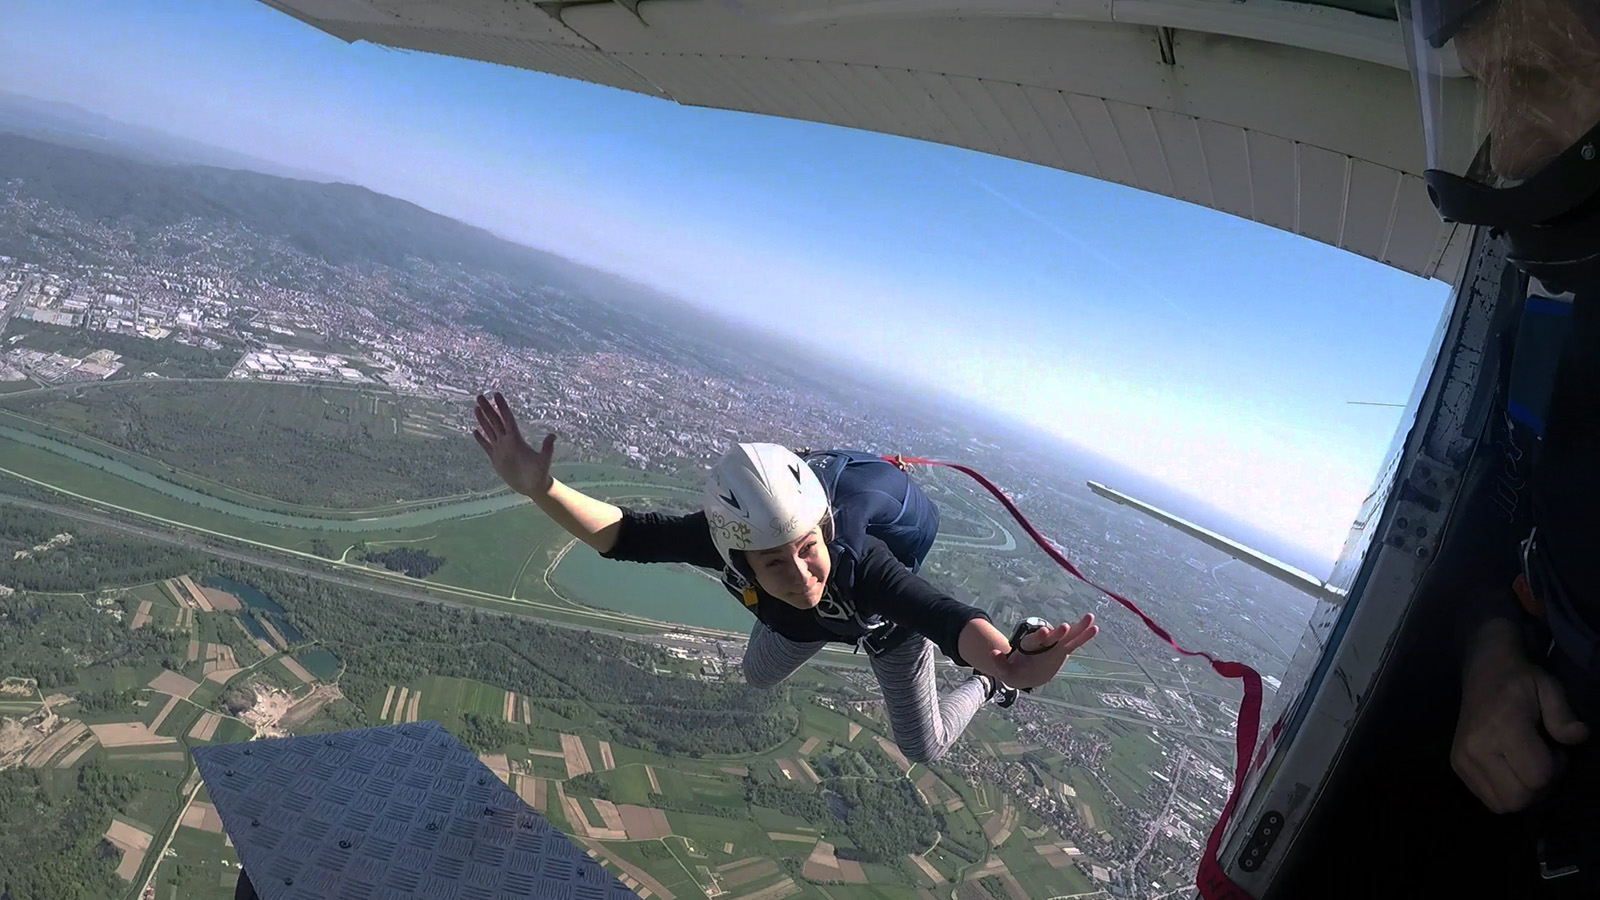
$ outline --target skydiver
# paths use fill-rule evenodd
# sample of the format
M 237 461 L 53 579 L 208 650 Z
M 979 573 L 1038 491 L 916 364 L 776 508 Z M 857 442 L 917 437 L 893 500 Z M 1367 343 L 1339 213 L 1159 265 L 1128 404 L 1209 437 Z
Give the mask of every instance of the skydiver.
M 1600 723 L 1600 556 L 1600 452 L 1600 251 L 1600 5 L 1590 0 L 1397 0 L 1423 116 L 1429 193 L 1444 219 L 1498 230 L 1527 286 L 1520 321 L 1503 335 L 1497 400 L 1475 479 L 1456 516 L 1469 527 L 1451 538 L 1441 558 L 1463 610 L 1457 624 L 1461 700 L 1450 759 L 1457 776 L 1490 811 L 1522 815 L 1536 846 L 1541 883 L 1595 897 L 1600 889 L 1600 859 L 1591 816 L 1599 774 L 1589 728 Z M 1456 62 L 1468 78 L 1453 77 Z
M 500 477 L 514 490 L 532 499 L 556 524 L 609 559 L 639 562 L 682 562 L 721 572 L 725 585 L 756 617 L 741 665 L 747 683 L 762 688 L 779 685 L 828 643 L 854 644 L 865 650 L 884 697 L 894 740 L 908 761 L 925 763 L 941 758 L 986 700 L 1008 707 L 1022 690 L 1048 683 L 1071 654 L 1098 633 L 1091 614 L 1068 626 L 1029 619 L 1008 640 L 980 609 L 955 600 L 915 574 L 934 538 L 929 530 L 898 555 L 882 539 L 866 533 L 867 516 L 843 500 L 836 509 L 816 471 L 796 454 L 776 444 L 738 444 L 710 469 L 699 511 L 684 516 L 637 512 L 588 496 L 552 478 L 550 470 L 556 435 L 546 435 L 537 451 L 524 440 L 507 401 L 497 392 L 492 400 L 478 396 L 474 436 Z M 973 668 L 975 675 L 941 697 L 936 690 L 934 647 L 960 666 Z

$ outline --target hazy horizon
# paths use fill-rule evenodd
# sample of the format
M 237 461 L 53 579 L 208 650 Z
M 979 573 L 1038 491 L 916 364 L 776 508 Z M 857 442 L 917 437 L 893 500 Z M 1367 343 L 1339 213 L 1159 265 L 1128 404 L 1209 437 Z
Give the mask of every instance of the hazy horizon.
M 1115 185 L 969 151 L 811 123 L 687 107 L 537 73 L 340 41 L 250 0 L 207 6 L 181 0 L 67 10 L 26 0 L 2 45 L 11 60 L 0 87 L 304 171 L 322 172 L 679 297 L 732 323 L 924 386 L 1145 476 L 1256 534 L 1218 524 L 1217 530 L 1325 576 L 1400 422 L 1400 409 L 1350 405 L 1350 401 L 1406 401 L 1449 289 L 1255 223 Z

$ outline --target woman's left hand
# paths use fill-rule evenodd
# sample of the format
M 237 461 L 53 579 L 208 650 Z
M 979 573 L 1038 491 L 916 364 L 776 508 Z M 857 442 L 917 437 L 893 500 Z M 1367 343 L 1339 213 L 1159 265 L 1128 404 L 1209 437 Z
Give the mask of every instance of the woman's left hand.
M 1092 614 L 1085 614 L 1078 622 L 1070 626 L 1064 623 L 1030 633 L 1022 638 L 1023 649 L 1034 651 L 1046 646 L 1051 648 L 1041 653 L 1014 652 L 1005 658 L 1002 679 L 1006 684 L 1019 689 L 1035 688 L 1048 682 L 1056 675 L 1069 656 L 1095 636 L 1098 631 Z

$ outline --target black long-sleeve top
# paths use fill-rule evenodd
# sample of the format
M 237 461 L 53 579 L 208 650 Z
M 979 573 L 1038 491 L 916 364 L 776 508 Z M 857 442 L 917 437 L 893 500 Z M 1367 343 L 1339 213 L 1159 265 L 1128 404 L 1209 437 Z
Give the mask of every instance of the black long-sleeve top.
M 1523 613 L 1510 586 L 1521 570 L 1520 544 L 1536 523 L 1557 574 L 1571 592 L 1572 613 L 1595 629 L 1600 621 L 1600 596 L 1592 587 L 1600 582 L 1600 559 L 1592 550 L 1600 534 L 1594 512 L 1600 501 L 1600 360 L 1600 297 L 1581 296 L 1573 307 L 1573 330 L 1553 372 L 1543 446 L 1519 445 L 1504 415 L 1508 374 L 1501 373 L 1482 463 L 1474 465 L 1475 480 L 1468 483 L 1454 515 L 1456 522 L 1439 561 L 1446 569 L 1449 592 L 1460 599 L 1453 638 L 1464 660 L 1469 639 L 1490 619 L 1504 619 L 1522 627 L 1534 660 L 1553 667 L 1567 689 L 1568 699 L 1586 719 L 1600 717 L 1600 675 L 1583 663 L 1548 653 L 1551 635 Z M 1501 336 L 1501 365 L 1510 366 L 1516 342 L 1514 332 Z
M 959 634 L 972 619 L 989 618 L 986 612 L 949 596 L 907 569 L 881 540 L 866 535 L 859 560 L 847 553 L 831 552 L 832 564 L 822 603 L 810 609 L 798 609 L 755 586 L 755 604 L 746 604 L 760 621 L 782 636 L 798 642 L 826 641 L 853 644 L 871 632 L 878 617 L 901 627 L 902 632 L 924 635 L 959 665 L 966 666 L 958 650 Z M 672 515 L 638 512 L 624 507 L 615 545 L 601 556 L 610 559 L 643 563 L 681 562 L 720 572 L 727 567 L 711 539 L 705 514 Z

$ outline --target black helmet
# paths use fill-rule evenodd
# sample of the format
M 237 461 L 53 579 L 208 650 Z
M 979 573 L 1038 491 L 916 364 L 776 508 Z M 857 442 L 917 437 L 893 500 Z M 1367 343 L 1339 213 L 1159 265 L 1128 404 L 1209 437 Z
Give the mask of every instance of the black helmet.
M 1446 220 L 1501 228 L 1511 241 L 1513 258 L 1539 266 L 1570 266 L 1600 258 L 1600 0 L 1396 0 L 1422 114 L 1427 163 L 1424 178 L 1436 208 Z

